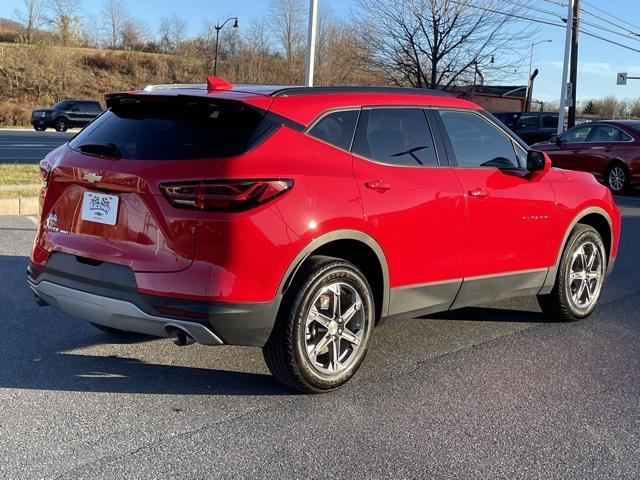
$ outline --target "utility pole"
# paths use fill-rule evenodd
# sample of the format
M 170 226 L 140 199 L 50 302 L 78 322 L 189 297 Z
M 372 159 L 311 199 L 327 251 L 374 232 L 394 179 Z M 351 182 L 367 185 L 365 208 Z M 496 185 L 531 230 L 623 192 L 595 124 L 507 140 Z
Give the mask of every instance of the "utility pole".
M 314 80 L 315 53 L 316 35 L 317 13 L 317 0 L 310 0 L 309 13 L 309 23 L 307 49 L 307 59 L 305 73 L 305 86 L 313 86 Z
M 577 79 L 578 57 L 578 42 L 579 32 L 580 10 L 580 0 L 574 0 L 573 11 L 573 25 L 572 30 L 571 53 L 570 78 L 571 94 L 570 104 L 568 110 L 568 128 L 571 128 L 575 126 L 577 99 Z
M 568 5 L 567 19 L 564 54 L 563 71 L 561 88 L 561 92 L 557 132 L 558 136 L 562 134 L 564 130 L 565 110 L 567 97 L 568 83 L 568 73 L 570 57 L 573 20 L 573 8 L 576 0 L 569 0 Z

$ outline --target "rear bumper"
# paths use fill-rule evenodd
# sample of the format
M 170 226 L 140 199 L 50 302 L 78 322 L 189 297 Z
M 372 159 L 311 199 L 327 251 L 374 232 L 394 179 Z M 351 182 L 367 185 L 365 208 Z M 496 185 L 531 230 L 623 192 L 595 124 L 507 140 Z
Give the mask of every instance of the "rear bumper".
M 74 256 L 62 253 L 53 253 L 43 270 L 30 264 L 27 271 L 30 288 L 39 299 L 69 315 L 98 324 L 121 330 L 146 334 L 159 337 L 169 337 L 174 329 L 182 330 L 199 343 L 207 345 L 232 345 L 263 346 L 270 336 L 280 304 L 280 296 L 271 302 L 243 303 L 208 302 L 142 294 L 137 290 L 133 271 L 129 267 L 103 262 L 85 263 Z
M 69 315 L 105 326 L 125 331 L 140 333 L 160 337 L 167 337 L 174 328 L 186 333 L 197 342 L 206 345 L 220 345 L 224 342 L 207 327 L 201 324 L 179 320 L 174 320 L 147 314 L 131 303 L 124 301 L 76 290 L 43 280 L 38 285 L 30 284 L 31 289 L 39 299 Z

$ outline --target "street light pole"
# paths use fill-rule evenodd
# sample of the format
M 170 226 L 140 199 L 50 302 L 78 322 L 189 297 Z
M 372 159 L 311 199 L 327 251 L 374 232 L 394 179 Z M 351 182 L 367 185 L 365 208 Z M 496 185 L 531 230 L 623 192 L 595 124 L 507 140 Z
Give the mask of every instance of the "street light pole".
M 214 69 L 214 76 L 217 76 L 217 64 L 218 56 L 219 34 L 220 31 L 229 21 L 234 20 L 233 28 L 238 28 L 238 17 L 230 17 L 221 24 L 218 22 L 215 26 L 216 33 L 215 46 Z
M 536 42 L 531 42 L 530 59 L 529 67 L 528 86 L 526 100 L 526 106 L 525 104 L 526 111 L 530 111 L 531 109 L 533 82 L 538 72 L 536 68 L 536 72 L 534 77 L 532 70 L 532 63 L 534 48 L 536 46 L 543 43 L 549 43 L 554 40 L 549 39 Z
M 317 13 L 317 0 L 310 0 L 309 13 L 309 23 L 307 49 L 307 59 L 305 73 L 305 85 L 310 87 L 313 86 L 314 80 L 315 53 L 316 35 Z
M 568 3 L 567 22 L 566 31 L 563 70 L 559 113 L 557 130 L 557 134 L 560 135 L 564 132 L 565 110 L 568 86 L 568 74 L 570 57 L 573 22 L 573 9 L 575 0 L 569 0 Z
M 550 39 L 546 39 L 548 40 L 544 40 L 537 42 L 533 42 L 531 43 L 530 56 L 530 61 L 529 65 L 528 76 L 530 77 L 532 73 L 532 62 L 534 50 L 534 47 L 541 44 L 546 43 L 551 43 L 554 41 Z

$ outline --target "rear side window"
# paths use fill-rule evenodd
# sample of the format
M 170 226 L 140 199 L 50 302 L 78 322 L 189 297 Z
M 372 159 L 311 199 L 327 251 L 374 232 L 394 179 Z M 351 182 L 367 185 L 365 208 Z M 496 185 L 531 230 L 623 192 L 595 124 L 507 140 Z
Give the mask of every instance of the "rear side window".
M 309 132 L 309 135 L 343 149 L 348 151 L 350 148 L 359 114 L 359 110 L 346 110 L 344 111 L 337 111 L 326 115 L 317 122 Z
M 595 129 L 590 139 L 589 138 L 589 142 L 614 142 L 627 141 L 631 140 L 631 137 L 617 128 L 612 126 L 604 125 L 600 125 L 595 127 Z
M 97 112 L 101 111 L 101 107 L 99 103 L 97 102 L 81 102 L 80 104 L 79 102 L 80 110 L 88 112 Z
M 550 115 L 547 115 L 543 116 L 543 128 L 556 128 L 558 123 L 558 117 L 556 116 Z
M 428 165 L 437 165 L 437 158 L 432 137 L 424 110 L 419 108 L 377 108 L 363 110 L 359 122 L 353 147 L 353 152 L 359 155 L 388 164 L 411 166 Z
M 249 150 L 261 135 L 272 129 L 262 112 L 240 103 L 231 102 L 217 104 L 184 98 L 180 99 L 161 99 L 117 103 L 73 139 L 70 143 L 71 148 L 88 153 L 94 153 L 134 160 L 171 160 L 209 158 L 238 155 Z
M 512 141 L 508 136 L 487 120 L 480 115 L 473 112 L 449 110 L 444 110 L 439 112 L 456 157 L 458 167 L 483 167 L 518 168 L 519 164 Z

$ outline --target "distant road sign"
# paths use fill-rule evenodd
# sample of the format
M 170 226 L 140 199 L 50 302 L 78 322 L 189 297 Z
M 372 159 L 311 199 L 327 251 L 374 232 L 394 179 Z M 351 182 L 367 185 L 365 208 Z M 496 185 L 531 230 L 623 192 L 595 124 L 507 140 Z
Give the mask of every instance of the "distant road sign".
M 626 85 L 627 83 L 627 73 L 618 73 L 617 76 L 617 85 Z

